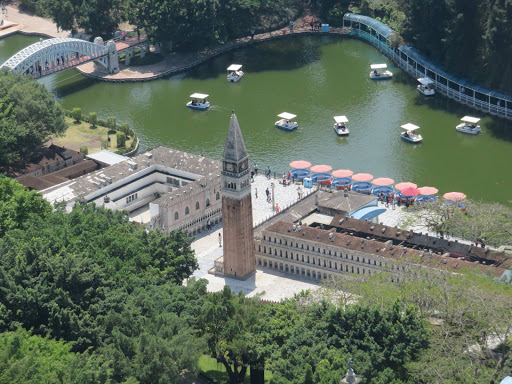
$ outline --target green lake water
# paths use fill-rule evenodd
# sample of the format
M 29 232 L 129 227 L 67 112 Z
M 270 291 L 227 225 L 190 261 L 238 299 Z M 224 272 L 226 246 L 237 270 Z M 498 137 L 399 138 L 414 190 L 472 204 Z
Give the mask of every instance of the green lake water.
M 220 56 L 188 72 L 165 79 L 150 82 L 117 84 L 98 82 L 83 77 L 74 69 L 41 80 L 65 108 L 81 107 L 84 113 L 95 111 L 103 118 L 112 115 L 131 124 L 142 139 L 142 149 L 163 145 L 207 155 L 214 158 L 221 158 L 231 110 L 235 110 L 253 163 L 258 162 L 260 169 L 270 166 L 273 171 L 286 172 L 291 160 L 307 160 L 315 164 L 330 164 L 334 169 L 345 168 L 358 172 L 368 172 L 377 177 L 390 177 L 398 181 L 410 181 L 439 188 L 441 192 L 458 191 L 466 193 L 472 199 L 509 203 L 512 199 L 512 123 L 490 117 L 459 105 L 438 95 L 429 100 L 418 93 L 415 82 L 372 47 L 361 41 L 333 36 L 302 36 L 267 42 Z M 0 63 L 25 46 L 39 40 L 33 37 L 13 36 L 0 41 Z M 482 117 L 482 133 L 477 136 L 463 135 L 454 129 L 465 114 Z M 422 144 L 414 145 L 401 141 L 399 126 L 408 122 L 419 125 L 424 139 Z M 189 95 L 194 92 L 209 93 L 212 106 L 208 112 L 191 111 L 185 106 Z M 376 82 L 368 78 L 370 63 L 386 62 L 394 75 L 393 80 Z M 298 115 L 299 128 L 294 132 L 281 131 L 274 126 L 278 114 L 285 111 Z M 350 137 L 338 138 L 333 131 L 334 115 L 345 115 L 349 118 Z M 226 68 L 232 63 L 244 64 L 245 77 L 237 84 L 226 82 Z

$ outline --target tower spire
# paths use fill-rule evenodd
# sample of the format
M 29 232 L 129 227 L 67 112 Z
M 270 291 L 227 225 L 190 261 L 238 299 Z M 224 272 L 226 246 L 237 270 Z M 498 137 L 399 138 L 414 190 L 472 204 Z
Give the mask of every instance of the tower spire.
M 227 136 L 224 149 L 223 160 L 238 162 L 248 157 L 247 151 L 237 118 L 233 110 L 231 117 Z

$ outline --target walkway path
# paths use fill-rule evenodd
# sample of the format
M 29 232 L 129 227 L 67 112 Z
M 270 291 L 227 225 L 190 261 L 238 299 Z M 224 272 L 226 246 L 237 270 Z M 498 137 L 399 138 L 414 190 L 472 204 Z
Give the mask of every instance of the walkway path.
M 51 20 L 32 15 L 24 12 L 12 6 L 6 6 L 7 12 L 7 17 L 5 14 L 3 19 L 6 27 L 0 31 L 0 38 L 4 37 L 17 32 L 33 34 L 52 37 L 71 37 L 71 33 L 68 31 L 57 31 L 57 26 Z M 76 34 L 75 37 L 79 37 Z
M 321 34 L 318 30 L 311 31 L 310 23 L 312 16 L 306 16 L 295 21 L 293 32 L 288 26 L 279 30 L 255 35 L 253 40 L 250 36 L 237 39 L 227 43 L 221 47 L 210 49 L 205 49 L 201 51 L 193 53 L 183 53 L 175 52 L 166 56 L 164 60 L 158 63 L 152 65 L 135 67 L 127 67 L 122 64 L 120 65 L 121 71 L 116 74 L 106 74 L 95 70 L 93 63 L 84 64 L 78 68 L 84 75 L 104 81 L 115 82 L 124 82 L 147 81 L 171 75 L 191 68 L 206 61 L 211 58 L 237 48 L 267 40 L 281 38 L 286 36 L 302 34 Z M 349 30 L 342 28 L 330 28 L 329 34 L 347 34 Z

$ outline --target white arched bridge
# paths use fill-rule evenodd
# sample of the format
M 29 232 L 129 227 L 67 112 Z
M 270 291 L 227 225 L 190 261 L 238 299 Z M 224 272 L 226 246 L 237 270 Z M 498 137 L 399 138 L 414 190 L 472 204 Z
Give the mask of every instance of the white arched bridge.
M 23 49 L 7 60 L 0 68 L 7 68 L 12 72 L 27 75 L 32 75 L 35 79 L 78 66 L 87 62 L 92 61 L 102 70 L 109 73 L 115 73 L 119 71 L 119 59 L 115 41 L 109 41 L 104 45 L 102 38 L 96 38 L 93 43 L 83 40 L 71 38 L 52 38 L 35 43 Z

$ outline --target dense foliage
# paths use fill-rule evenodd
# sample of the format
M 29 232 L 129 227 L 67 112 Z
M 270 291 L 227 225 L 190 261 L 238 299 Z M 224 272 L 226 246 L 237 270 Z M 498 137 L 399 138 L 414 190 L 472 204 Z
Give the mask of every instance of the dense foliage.
M 44 85 L 40 84 L 29 76 L 24 76 L 3 70 L 0 75 L 0 165 L 7 165 L 23 156 L 48 139 L 51 135 L 58 135 L 64 132 L 66 128 L 63 111 L 55 102 L 53 97 Z

